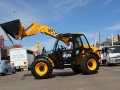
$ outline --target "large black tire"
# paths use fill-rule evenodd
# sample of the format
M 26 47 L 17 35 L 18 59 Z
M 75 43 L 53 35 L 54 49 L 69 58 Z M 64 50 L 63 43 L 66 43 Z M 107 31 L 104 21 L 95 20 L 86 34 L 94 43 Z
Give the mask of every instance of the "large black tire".
M 80 65 L 81 65 L 83 75 L 84 74 L 93 74 L 97 73 L 97 72 L 99 69 L 99 61 L 97 57 L 95 55 L 89 54 L 90 55 L 86 55 L 82 60 Z
M 38 79 L 42 79 L 47 78 L 52 74 L 53 68 L 51 62 L 45 59 L 40 59 L 33 61 L 33 62 L 31 66 L 31 72 L 34 77 Z
M 72 70 L 76 73 L 82 73 L 82 70 L 80 66 L 74 65 L 72 68 Z

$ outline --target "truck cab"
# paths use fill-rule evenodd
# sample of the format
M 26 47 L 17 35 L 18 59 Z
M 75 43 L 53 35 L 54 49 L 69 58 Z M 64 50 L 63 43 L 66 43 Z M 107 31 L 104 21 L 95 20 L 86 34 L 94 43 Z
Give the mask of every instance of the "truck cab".
M 102 52 L 101 52 L 103 56 L 101 59 L 101 63 L 106 65 L 107 66 L 111 64 L 119 64 L 120 62 L 120 45 L 114 45 L 112 46 L 107 46 L 103 48 L 102 47 Z

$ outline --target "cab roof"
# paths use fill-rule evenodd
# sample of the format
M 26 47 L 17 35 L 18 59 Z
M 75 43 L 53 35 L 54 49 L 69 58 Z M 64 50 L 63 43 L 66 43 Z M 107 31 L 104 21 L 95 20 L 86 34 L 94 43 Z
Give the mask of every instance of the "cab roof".
M 62 33 L 64 34 L 59 34 L 59 36 L 74 36 L 77 35 L 75 36 L 79 35 L 81 36 L 82 35 L 84 34 L 80 33 Z

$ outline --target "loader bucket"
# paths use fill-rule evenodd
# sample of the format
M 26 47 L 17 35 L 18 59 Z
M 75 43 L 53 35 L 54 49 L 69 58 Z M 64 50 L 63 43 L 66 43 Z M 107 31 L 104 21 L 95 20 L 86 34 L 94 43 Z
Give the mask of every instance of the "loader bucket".
M 18 39 L 18 37 L 17 37 L 20 25 L 20 20 L 16 19 L 18 20 L 15 20 L 1 24 L 0 24 L 4 31 L 15 39 Z

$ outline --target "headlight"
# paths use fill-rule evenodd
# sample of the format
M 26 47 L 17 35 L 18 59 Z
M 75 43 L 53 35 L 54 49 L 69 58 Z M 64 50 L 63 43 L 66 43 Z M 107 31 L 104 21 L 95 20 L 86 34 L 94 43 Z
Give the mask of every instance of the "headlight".
M 109 60 L 114 60 L 114 58 L 113 57 L 109 57 Z
M 115 60 L 115 58 L 111 57 L 110 60 Z

